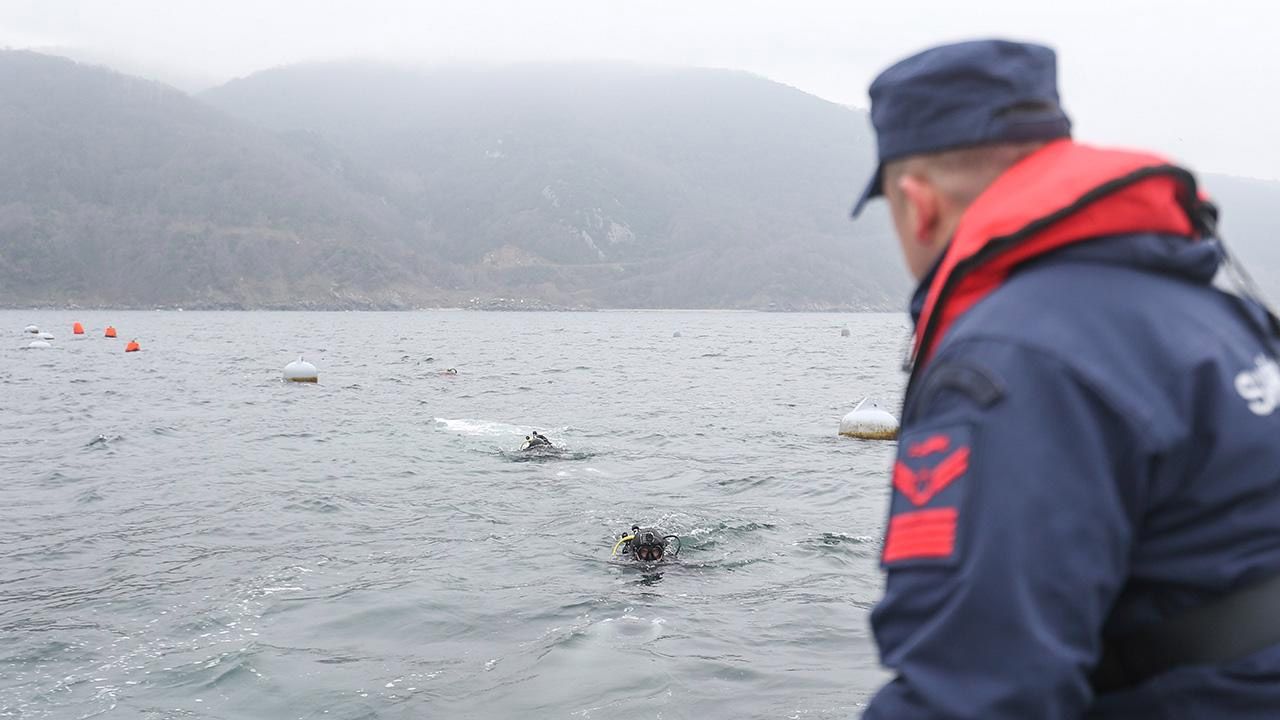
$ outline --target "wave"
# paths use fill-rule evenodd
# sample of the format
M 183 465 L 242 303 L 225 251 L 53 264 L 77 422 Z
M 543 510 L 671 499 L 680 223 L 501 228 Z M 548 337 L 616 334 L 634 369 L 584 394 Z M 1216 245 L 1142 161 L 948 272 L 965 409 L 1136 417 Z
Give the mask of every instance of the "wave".
M 442 418 L 436 417 L 434 421 L 438 428 L 461 435 L 477 437 L 494 437 L 508 435 L 523 435 L 528 433 L 529 429 L 502 422 L 462 418 L 456 419 Z
M 515 451 L 499 450 L 499 454 L 505 459 L 512 462 L 544 462 L 567 461 L 577 461 L 589 459 L 595 457 L 597 453 L 585 451 L 572 451 L 560 448 L 551 450 L 535 451 Z

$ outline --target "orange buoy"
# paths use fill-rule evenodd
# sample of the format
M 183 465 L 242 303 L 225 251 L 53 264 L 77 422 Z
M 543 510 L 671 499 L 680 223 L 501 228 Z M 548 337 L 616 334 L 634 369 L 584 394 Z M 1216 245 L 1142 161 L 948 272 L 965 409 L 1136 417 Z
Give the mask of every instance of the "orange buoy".
M 125 352 L 135 352 L 140 350 L 140 347 L 136 339 L 135 339 L 126 344 Z
M 117 333 L 115 327 L 108 325 L 105 330 L 104 337 L 111 338 L 117 337 Z
M 79 322 L 75 322 L 73 325 L 73 334 L 79 335 L 84 333 L 84 329 L 83 325 Z

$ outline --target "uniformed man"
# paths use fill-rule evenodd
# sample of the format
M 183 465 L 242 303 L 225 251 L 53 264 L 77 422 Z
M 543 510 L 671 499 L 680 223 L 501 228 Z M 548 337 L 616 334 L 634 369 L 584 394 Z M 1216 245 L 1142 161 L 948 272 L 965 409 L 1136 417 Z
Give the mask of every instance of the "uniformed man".
M 854 213 L 877 195 L 886 197 L 907 264 L 920 283 L 911 306 L 917 327 L 882 557 L 888 584 L 871 620 L 883 662 L 897 674 L 871 701 L 864 717 L 875 719 L 1280 718 L 1280 326 L 1240 281 L 1218 290 L 1214 274 L 1232 266 L 1214 232 L 1216 214 L 1191 173 L 1158 156 L 1077 144 L 1058 98 L 1054 51 L 1038 45 L 991 40 L 928 49 L 885 70 L 869 89 L 880 162 Z

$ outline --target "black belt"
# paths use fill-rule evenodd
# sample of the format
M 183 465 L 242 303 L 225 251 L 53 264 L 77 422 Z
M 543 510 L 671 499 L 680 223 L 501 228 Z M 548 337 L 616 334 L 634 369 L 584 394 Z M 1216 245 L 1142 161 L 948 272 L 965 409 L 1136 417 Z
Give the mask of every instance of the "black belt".
M 1148 628 L 1116 638 L 1105 638 L 1101 660 L 1091 679 L 1094 691 L 1098 694 L 1120 690 L 1137 685 L 1152 677 L 1182 666 L 1223 664 L 1241 658 L 1280 643 L 1280 574 L 1219 598 L 1207 605 L 1190 610 Z

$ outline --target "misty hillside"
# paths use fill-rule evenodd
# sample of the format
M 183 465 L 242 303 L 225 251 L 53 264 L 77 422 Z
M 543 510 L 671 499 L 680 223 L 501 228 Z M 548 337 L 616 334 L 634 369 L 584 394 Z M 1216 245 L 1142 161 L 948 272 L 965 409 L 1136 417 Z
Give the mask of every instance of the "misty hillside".
M 379 199 L 358 194 L 344 179 L 317 167 L 269 133 L 232 121 L 197 101 L 163 85 L 28 52 L 2 52 L 0 62 L 0 303 L 250 305 L 291 305 L 300 300 L 321 305 L 396 303 L 423 284 L 403 219 Z
M 524 298 L 530 305 L 803 308 L 900 308 L 907 283 L 882 221 L 853 225 L 846 212 L 868 163 L 864 117 L 764 79 L 731 72 L 547 67 L 423 74 L 365 65 L 320 65 L 265 72 L 193 99 L 163 85 L 31 52 L 2 52 L 0 67 L 0 302 L 233 307 L 404 307 L 465 304 L 473 298 Z
M 183 305 L 189 307 L 398 307 L 511 304 L 514 297 L 534 306 L 902 309 L 909 286 L 882 208 L 853 224 L 847 212 L 871 166 L 871 143 L 865 115 L 757 77 L 729 71 L 643 68 L 619 65 L 553 65 L 413 71 L 359 63 L 316 64 L 265 71 L 192 97 L 156 83 L 25 51 L 0 54 L 0 304 Z M 1208 175 L 1204 183 L 1223 207 L 1226 238 L 1272 294 L 1280 277 L 1280 252 L 1275 245 L 1280 184 Z
M 453 283 L 461 287 L 541 289 L 567 302 L 583 295 L 610 306 L 829 307 L 900 307 L 905 278 L 892 246 L 869 238 L 887 239 L 883 219 L 854 227 L 846 212 L 872 160 L 865 118 L 846 109 L 766 80 L 731 71 L 638 68 L 620 65 L 533 65 L 479 70 L 454 68 L 420 72 L 359 63 L 331 63 L 270 70 L 201 94 L 200 98 L 235 116 L 278 131 L 321 138 L 358 163 L 378 172 L 393 204 L 426 230 L 429 250 L 454 265 Z

